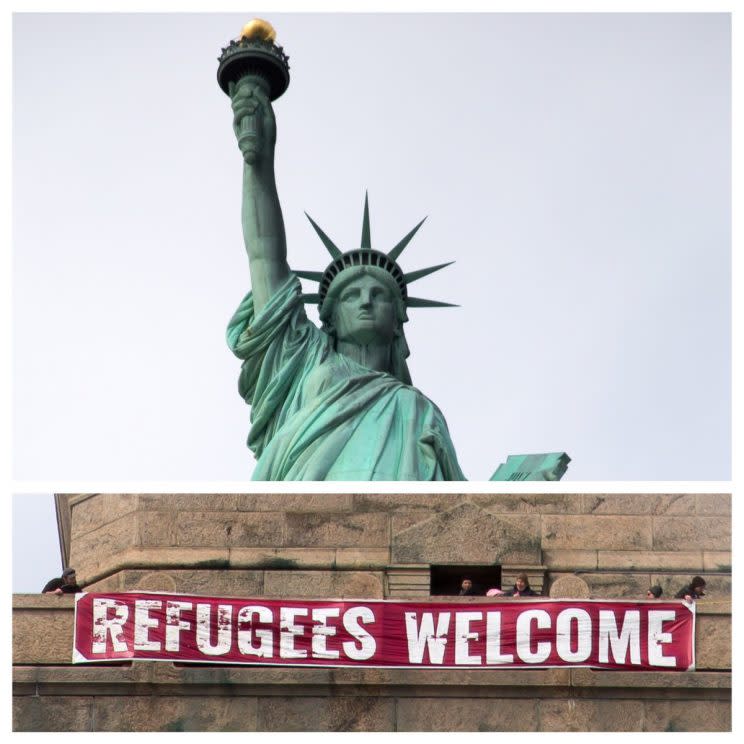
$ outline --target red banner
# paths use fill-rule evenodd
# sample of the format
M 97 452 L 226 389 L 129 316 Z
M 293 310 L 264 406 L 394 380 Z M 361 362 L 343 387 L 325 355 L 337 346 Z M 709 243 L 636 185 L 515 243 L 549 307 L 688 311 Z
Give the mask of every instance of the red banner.
M 629 670 L 694 670 L 694 606 L 680 601 L 533 600 L 517 599 L 488 602 L 425 602 L 377 600 L 282 600 L 221 598 L 155 593 L 76 594 L 73 663 L 130 659 L 209 663 L 315 666 L 349 666 L 415 668 L 505 668 L 580 667 Z

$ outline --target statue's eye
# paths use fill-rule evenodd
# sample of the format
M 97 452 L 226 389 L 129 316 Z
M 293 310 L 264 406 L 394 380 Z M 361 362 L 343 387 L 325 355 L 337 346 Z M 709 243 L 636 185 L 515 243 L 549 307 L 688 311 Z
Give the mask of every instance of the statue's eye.
M 373 298 L 378 300 L 385 301 L 389 299 L 388 291 L 383 288 L 374 288 L 371 294 Z
M 349 301 L 357 299 L 359 295 L 360 291 L 359 289 L 348 289 L 342 296 L 342 301 Z

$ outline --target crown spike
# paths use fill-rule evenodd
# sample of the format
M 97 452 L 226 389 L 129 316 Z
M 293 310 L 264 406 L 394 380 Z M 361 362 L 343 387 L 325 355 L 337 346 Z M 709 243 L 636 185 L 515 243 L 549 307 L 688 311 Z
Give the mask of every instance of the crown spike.
M 308 294 L 302 293 L 301 298 L 304 304 L 320 304 L 320 298 L 319 294 L 315 293 L 306 293 Z
M 408 297 L 406 303 L 407 307 L 415 308 L 434 307 L 459 307 L 459 305 L 443 302 L 418 298 Z
M 423 223 L 427 218 L 425 217 L 387 254 L 391 260 L 396 261 Z
M 422 269 L 404 274 L 404 279 L 407 285 L 421 278 L 444 268 L 455 262 L 451 261 L 446 263 Z
M 371 249 L 370 224 L 369 218 L 368 197 L 368 192 L 365 190 L 365 198 L 363 220 L 362 232 L 360 248 L 363 249 Z
M 341 257 L 342 253 L 339 249 L 305 211 L 305 214 L 308 219 L 331 256 L 334 259 Z

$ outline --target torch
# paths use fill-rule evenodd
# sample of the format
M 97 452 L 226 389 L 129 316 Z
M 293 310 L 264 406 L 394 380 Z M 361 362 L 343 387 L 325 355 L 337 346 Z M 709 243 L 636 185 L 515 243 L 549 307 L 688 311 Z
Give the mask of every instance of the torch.
M 231 95 L 233 87 L 241 80 L 248 77 L 260 87 L 272 102 L 285 92 L 289 84 L 289 70 L 288 57 L 280 46 L 275 44 L 276 32 L 269 22 L 259 19 L 253 19 L 243 27 L 239 38 L 231 40 L 228 46 L 222 49 L 218 61 L 217 79 L 220 87 L 226 94 Z M 257 110 L 255 102 L 248 101 L 241 111 L 242 115 L 239 125 L 238 138 L 241 145 L 246 139 L 255 141 L 261 138 L 260 119 L 256 114 Z M 246 160 L 251 163 L 256 156 L 252 149 L 241 148 L 246 154 Z

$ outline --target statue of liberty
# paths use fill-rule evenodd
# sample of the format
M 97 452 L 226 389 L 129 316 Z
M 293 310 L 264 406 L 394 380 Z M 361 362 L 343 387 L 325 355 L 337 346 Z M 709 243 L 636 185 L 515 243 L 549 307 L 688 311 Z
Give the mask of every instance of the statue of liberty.
M 274 30 L 265 21 L 252 21 L 221 55 L 217 79 L 232 101 L 234 131 L 243 157 L 242 228 L 250 266 L 251 288 L 230 321 L 227 334 L 229 347 L 242 362 L 238 393 L 251 407 L 251 426 L 247 442 L 257 459 L 254 480 L 464 480 L 444 417 L 435 404 L 413 386 L 406 362 L 409 352 L 403 328 L 409 308 L 445 306 L 449 303 L 409 297 L 407 285 L 449 264 L 404 273 L 397 260 L 420 226 L 421 222 L 386 253 L 372 248 L 368 202 L 365 197 L 360 248 L 342 251 L 308 215 L 311 223 L 332 259 L 323 272 L 290 270 L 274 171 L 276 124 L 271 102 L 286 90 L 289 80 L 287 57 L 274 43 Z M 307 319 L 303 304 L 308 302 L 317 302 L 322 325 L 320 329 Z M 299 277 L 319 281 L 318 294 L 303 295 Z

